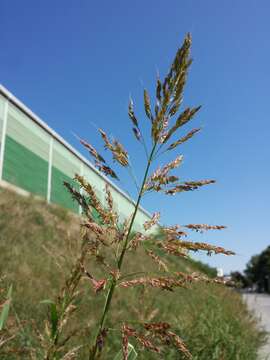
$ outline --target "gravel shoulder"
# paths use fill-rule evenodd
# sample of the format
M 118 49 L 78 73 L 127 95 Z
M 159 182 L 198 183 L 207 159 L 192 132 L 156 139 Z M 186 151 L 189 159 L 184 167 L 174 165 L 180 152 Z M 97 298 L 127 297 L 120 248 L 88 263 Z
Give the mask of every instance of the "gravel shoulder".
M 251 293 L 253 294 L 243 294 L 243 297 L 246 302 L 248 307 L 256 316 L 260 321 L 262 326 L 266 331 L 270 333 L 270 297 L 269 295 L 261 294 L 255 294 Z M 259 355 L 259 359 L 262 360 L 270 360 L 270 336 L 268 336 L 268 342 L 261 350 Z

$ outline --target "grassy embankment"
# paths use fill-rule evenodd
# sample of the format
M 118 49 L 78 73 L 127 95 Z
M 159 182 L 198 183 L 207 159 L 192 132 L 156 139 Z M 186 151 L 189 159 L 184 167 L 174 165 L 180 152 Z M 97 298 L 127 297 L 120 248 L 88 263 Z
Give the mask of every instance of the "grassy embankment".
M 14 299 L 11 320 L 20 322 L 22 330 L 15 341 L 26 350 L 38 344 L 33 334 L 33 324 L 42 330 L 46 316 L 46 305 L 39 303 L 44 299 L 53 299 L 64 282 L 65 275 L 76 258 L 80 241 L 79 220 L 62 208 L 48 205 L 44 202 L 22 197 L 7 191 L 0 190 L 0 276 L 6 275 L 5 281 L 14 285 Z M 173 324 L 178 333 L 184 339 L 195 360 L 255 360 L 257 351 L 263 336 L 256 329 L 256 323 L 249 314 L 239 295 L 233 290 L 219 286 L 196 284 L 190 289 L 181 289 L 171 293 L 153 290 L 151 307 L 144 299 L 144 289 L 138 290 L 120 289 L 115 298 L 112 315 L 117 321 L 139 319 L 151 321 L 167 321 Z M 72 343 L 85 345 L 89 337 L 91 326 L 101 311 L 100 304 L 103 300 L 102 294 L 95 296 L 86 279 L 83 287 L 84 299 L 79 305 L 78 313 L 71 323 L 70 328 L 80 330 Z M 152 264 L 148 260 L 144 261 L 143 254 L 134 255 L 133 263 L 126 264 L 132 271 L 136 271 L 140 262 L 140 269 L 151 271 Z M 120 335 L 116 332 L 117 336 L 108 335 L 106 359 L 112 359 L 111 354 L 120 349 Z M 177 259 L 177 271 L 201 271 L 202 267 L 195 262 Z M 28 359 L 30 354 L 26 353 L 6 355 L 0 354 L 0 359 Z M 153 359 L 160 358 L 156 354 L 145 353 L 137 359 Z M 173 351 L 165 355 L 165 359 L 183 359 Z M 95 264 L 89 264 L 89 270 L 95 273 Z M 79 358 L 84 359 L 84 347 Z M 138 351 L 138 345 L 134 344 Z

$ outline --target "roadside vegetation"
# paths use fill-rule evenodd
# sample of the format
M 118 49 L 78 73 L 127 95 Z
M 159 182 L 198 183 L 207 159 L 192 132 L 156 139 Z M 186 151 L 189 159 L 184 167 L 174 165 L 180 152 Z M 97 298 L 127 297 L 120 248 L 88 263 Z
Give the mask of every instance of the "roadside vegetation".
M 12 301 L 8 322 L 9 336 L 17 336 L 0 349 L 0 356 L 2 360 L 31 359 L 31 355 L 39 346 L 39 332 L 43 331 L 44 324 L 47 320 L 46 311 L 47 304 L 41 304 L 42 300 L 54 298 L 65 280 L 65 275 L 72 267 L 75 256 L 79 253 L 80 219 L 58 206 L 49 206 L 44 202 L 31 198 L 25 198 L 11 192 L 0 190 L 0 274 L 2 279 L 0 305 L 5 298 L 10 285 L 13 284 Z M 256 329 L 256 322 L 248 312 L 239 294 L 230 288 L 219 285 L 198 283 L 187 289 L 180 289 L 176 292 L 155 291 L 160 301 L 149 301 L 147 294 L 149 290 L 141 288 L 131 292 L 120 294 L 115 298 L 112 314 L 112 322 L 127 312 L 131 321 L 140 318 L 146 321 L 158 321 L 165 318 L 174 328 L 177 334 L 181 335 L 194 359 L 203 360 L 233 360 L 237 359 L 255 360 L 258 348 L 263 341 L 264 335 Z M 77 332 L 72 341 L 73 345 L 79 344 L 83 346 L 78 353 L 78 359 L 85 359 L 90 329 L 100 314 L 100 308 L 103 297 L 96 296 L 89 281 L 85 278 L 79 290 L 84 293 L 83 300 L 78 306 L 80 310 L 75 316 L 72 322 L 72 331 Z M 178 258 L 176 264 L 178 271 L 194 272 L 201 271 L 202 265 L 193 260 Z M 119 337 L 111 333 L 104 359 L 111 359 L 110 354 L 116 352 L 121 346 Z M 138 261 L 145 265 L 145 270 L 149 271 L 153 270 L 153 264 L 143 257 L 143 253 L 137 253 L 129 265 L 131 272 L 136 269 Z M 146 351 L 137 359 L 163 359 L 159 356 Z M 172 349 L 166 355 L 166 359 L 185 359 Z M 89 271 L 96 269 L 95 263 L 88 263 Z M 206 267 L 207 275 L 215 275 L 215 271 Z

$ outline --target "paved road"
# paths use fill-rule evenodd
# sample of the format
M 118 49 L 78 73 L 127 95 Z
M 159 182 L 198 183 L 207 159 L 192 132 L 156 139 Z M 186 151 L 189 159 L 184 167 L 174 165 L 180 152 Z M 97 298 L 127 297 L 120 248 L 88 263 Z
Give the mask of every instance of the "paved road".
M 270 333 L 270 297 L 269 295 L 259 294 L 243 294 L 244 298 L 250 310 L 255 313 L 258 318 L 260 319 L 262 327 L 267 331 Z M 269 334 L 268 343 L 261 350 L 259 359 L 264 360 L 270 360 L 270 336 Z

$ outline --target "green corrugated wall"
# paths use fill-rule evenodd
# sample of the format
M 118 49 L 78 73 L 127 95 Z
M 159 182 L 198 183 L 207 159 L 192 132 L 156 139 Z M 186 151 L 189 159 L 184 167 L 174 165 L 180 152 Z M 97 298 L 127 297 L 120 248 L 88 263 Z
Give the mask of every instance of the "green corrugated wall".
M 78 191 L 80 189 L 79 188 L 78 184 L 73 181 L 73 180 L 58 169 L 57 168 L 53 166 L 52 168 L 51 195 L 51 202 L 58 204 L 62 206 L 70 209 L 77 213 L 79 212 L 79 208 L 77 203 L 72 199 L 70 194 L 67 190 L 63 185 L 64 181 L 68 182 L 74 186 Z
M 49 197 L 50 202 L 55 203 L 79 213 L 79 206 L 74 202 L 66 189 L 63 185 L 63 180 L 73 184 L 78 191 L 79 189 L 78 185 L 72 179 L 76 173 L 84 176 L 91 184 L 95 189 L 97 195 L 105 206 L 105 195 L 104 191 L 106 180 L 92 169 L 76 156 L 59 141 L 54 137 L 52 141 L 52 135 L 22 111 L 15 105 L 9 102 L 8 109 L 7 126 L 6 133 L 4 155 L 3 173 L 2 178 L 9 183 L 45 198 Z M 120 215 L 121 222 L 133 212 L 134 208 L 133 203 L 120 193 L 114 187 L 110 185 L 110 189 L 113 197 L 116 209 Z M 139 211 L 137 215 L 135 227 L 139 230 L 142 230 L 142 223 L 150 219 L 143 211 Z M 0 95 L 0 150 L 1 148 L 1 137 L 4 114 L 4 105 L 7 100 Z M 52 150 L 51 184 L 48 184 L 49 178 L 49 168 L 50 146 Z M 99 221 L 95 210 L 93 214 L 96 220 Z M 50 194 L 47 193 L 50 188 Z
M 10 183 L 15 185 L 32 193 L 43 196 L 45 199 L 47 194 L 48 174 L 48 162 L 47 162 L 8 136 L 6 136 L 5 145 L 3 173 L 3 179 Z

